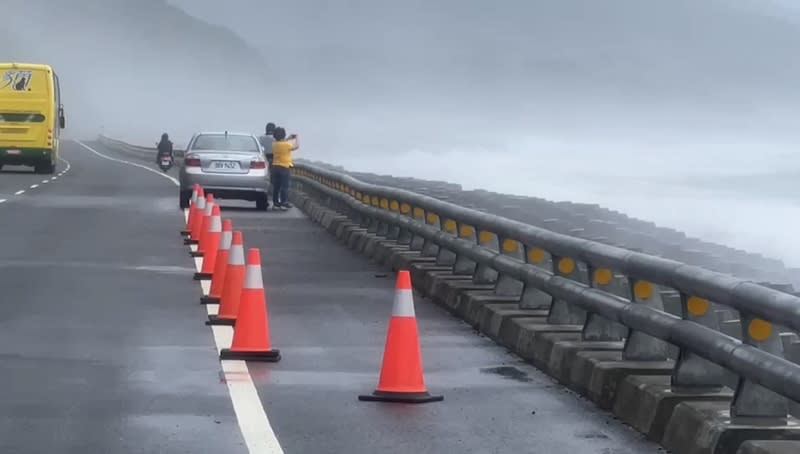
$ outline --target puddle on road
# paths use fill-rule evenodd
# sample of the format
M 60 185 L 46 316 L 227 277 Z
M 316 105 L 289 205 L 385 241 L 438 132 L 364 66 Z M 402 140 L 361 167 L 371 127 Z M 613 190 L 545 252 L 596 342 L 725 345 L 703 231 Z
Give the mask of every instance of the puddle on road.
M 482 373 L 498 375 L 502 377 L 522 382 L 531 382 L 532 380 L 528 375 L 528 374 L 515 367 L 511 366 L 500 366 L 496 367 L 486 368 L 481 368 L 480 371 Z
M 580 439 L 609 439 L 609 436 L 599 432 L 593 431 L 589 431 L 587 432 L 583 432 L 575 433 L 574 436 Z

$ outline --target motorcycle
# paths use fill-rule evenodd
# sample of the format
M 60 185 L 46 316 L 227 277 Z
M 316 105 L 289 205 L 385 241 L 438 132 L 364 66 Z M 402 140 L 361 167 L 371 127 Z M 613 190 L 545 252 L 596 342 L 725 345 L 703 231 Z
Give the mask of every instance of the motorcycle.
M 171 156 L 167 155 L 162 155 L 164 156 L 159 156 L 158 161 L 158 162 L 160 169 L 166 173 L 173 165 L 173 159 Z

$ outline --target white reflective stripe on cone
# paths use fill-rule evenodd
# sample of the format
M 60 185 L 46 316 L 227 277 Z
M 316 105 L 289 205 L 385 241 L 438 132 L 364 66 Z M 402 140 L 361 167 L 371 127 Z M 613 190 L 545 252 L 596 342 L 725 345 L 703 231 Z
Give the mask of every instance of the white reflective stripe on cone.
M 220 238 L 220 242 L 219 249 L 224 250 L 228 250 L 231 248 L 232 240 L 232 232 L 230 231 L 223 231 L 221 236 Z
M 196 204 L 196 208 L 201 209 L 205 209 L 206 203 L 206 199 L 198 196 Z
M 208 202 L 210 203 L 206 203 L 204 209 L 204 216 L 210 216 L 212 212 L 212 207 L 213 209 L 214 202 Z
M 412 290 L 407 290 L 401 289 L 395 291 L 395 295 L 394 300 L 392 314 L 393 317 L 415 317 L 413 297 Z
M 196 203 L 198 198 L 197 190 L 195 188 L 192 192 L 191 201 L 194 203 Z
M 244 254 L 243 245 L 232 245 L 230 248 L 228 264 L 231 265 L 245 265 L 245 261 Z
M 259 265 L 247 265 L 245 278 L 243 288 L 248 289 L 263 289 L 263 282 L 261 268 Z
M 219 216 L 213 216 L 210 218 L 210 222 L 208 231 L 214 233 L 218 232 L 222 232 L 222 224 L 221 217 Z

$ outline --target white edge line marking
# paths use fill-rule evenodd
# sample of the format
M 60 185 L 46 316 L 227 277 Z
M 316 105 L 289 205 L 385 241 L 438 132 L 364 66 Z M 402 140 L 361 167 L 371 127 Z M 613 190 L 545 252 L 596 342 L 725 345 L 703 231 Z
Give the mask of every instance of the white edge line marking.
M 34 184 L 30 186 L 30 189 L 34 189 L 39 187 L 39 185 L 38 184 Z
M 179 181 L 175 178 L 151 168 L 141 164 L 128 161 L 111 157 L 101 153 L 86 145 L 80 141 L 75 141 L 80 145 L 89 151 L 93 153 L 98 156 L 108 160 L 120 163 L 134 166 L 145 170 L 170 180 L 177 186 L 179 186 Z
M 265 410 L 259 397 L 248 368 L 246 362 L 237 360 L 226 360 L 220 362 L 242 435 L 250 453 L 255 454 L 280 454 L 284 453 L 270 424 Z M 141 168 L 168 179 L 178 186 L 179 182 L 175 178 L 140 164 L 108 156 L 93 149 L 80 141 L 75 141 L 87 150 L 104 159 Z M 223 349 L 231 345 L 233 328 L 228 326 L 212 326 L 212 331 L 218 353 Z M 208 314 L 216 314 L 218 309 L 217 305 L 206 305 Z M 197 271 L 201 269 L 196 260 L 195 264 Z
M 25 190 L 20 190 L 16 192 L 15 195 L 20 195 L 26 192 L 25 191 Z

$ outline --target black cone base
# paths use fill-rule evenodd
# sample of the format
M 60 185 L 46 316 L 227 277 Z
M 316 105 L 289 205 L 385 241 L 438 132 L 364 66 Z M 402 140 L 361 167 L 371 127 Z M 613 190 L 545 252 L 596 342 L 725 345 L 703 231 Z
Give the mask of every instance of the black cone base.
M 214 326 L 212 325 L 221 326 L 234 326 L 236 322 L 236 319 L 220 318 L 216 315 L 208 315 L 209 320 L 204 323 L 208 326 Z
M 445 397 L 432 395 L 426 392 L 419 393 L 407 392 L 391 392 L 375 391 L 370 395 L 359 395 L 358 399 L 361 401 L 388 402 L 403 403 L 427 403 L 431 402 L 442 401 Z
M 274 349 L 267 351 L 236 351 L 226 348 L 221 350 L 220 355 L 220 359 L 225 360 L 239 360 L 248 361 L 271 362 L 277 362 L 281 360 L 280 350 Z
M 185 239 L 184 240 L 184 245 L 196 245 L 198 244 L 198 240 L 196 240 L 187 238 Z
M 186 236 L 190 234 L 190 232 L 186 230 L 182 230 L 180 233 L 181 236 Z
M 205 254 L 201 251 L 190 251 L 190 256 L 193 257 L 198 258 L 202 258 L 204 255 Z
M 200 298 L 200 305 L 216 304 L 220 304 L 220 299 L 221 298 L 208 296 L 207 295 Z
M 209 280 L 213 277 L 212 273 L 198 272 L 196 272 L 193 276 L 194 281 L 195 280 Z

